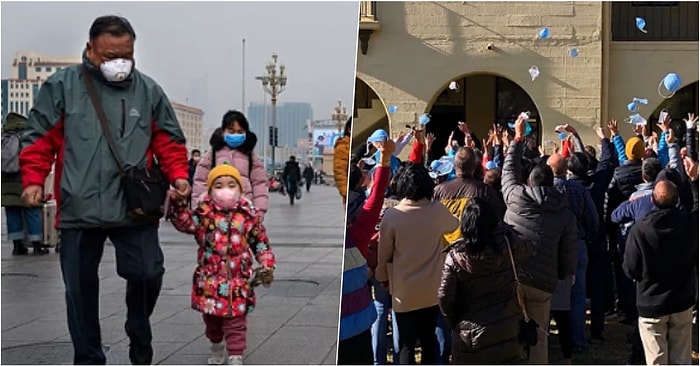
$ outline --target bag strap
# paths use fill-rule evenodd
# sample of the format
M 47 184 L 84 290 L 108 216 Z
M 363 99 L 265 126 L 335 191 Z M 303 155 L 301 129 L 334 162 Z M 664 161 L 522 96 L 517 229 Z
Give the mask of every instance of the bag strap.
M 516 294 L 518 303 L 526 321 L 529 321 L 529 317 L 526 310 L 522 297 L 519 278 L 516 267 L 509 239 L 507 234 L 505 234 L 504 237 L 506 241 L 509 255 L 512 269 L 515 277 L 516 287 Z
M 115 160 L 122 176 L 125 173 L 123 164 L 122 162 L 108 124 L 106 115 L 103 108 L 102 103 L 89 72 L 85 66 L 81 66 L 81 73 L 89 96 L 101 125 L 105 139 L 106 139 L 110 150 Z

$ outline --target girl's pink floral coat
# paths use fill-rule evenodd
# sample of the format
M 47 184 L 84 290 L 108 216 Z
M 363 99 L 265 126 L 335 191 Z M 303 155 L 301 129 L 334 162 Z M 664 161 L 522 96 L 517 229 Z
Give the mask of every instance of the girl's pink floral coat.
M 226 146 L 216 152 L 216 166 L 226 163 L 236 168 L 242 176 L 243 184 L 243 195 L 252 202 L 258 214 L 263 215 L 267 212 L 269 199 L 269 184 L 267 174 L 263 164 L 255 153 L 253 153 L 252 160 L 252 167 L 249 167 L 249 159 L 247 154 Z M 203 155 L 196 168 L 193 181 L 192 202 L 196 205 L 201 202 L 207 191 L 206 184 L 208 175 L 211 169 L 211 162 L 212 156 L 211 151 Z
M 264 267 L 273 268 L 275 264 L 275 257 L 269 245 L 269 240 L 262 222 L 262 217 L 256 214 L 255 210 L 247 199 L 241 198 L 238 210 L 224 210 L 206 195 L 204 199 L 195 210 L 190 210 L 184 205 L 170 205 L 171 221 L 178 231 L 193 234 L 199 246 L 197 254 L 197 267 L 194 274 L 191 298 L 192 308 L 203 313 L 228 318 L 244 316 L 253 310 L 256 302 L 255 294 L 251 284 L 254 274 L 252 256 Z

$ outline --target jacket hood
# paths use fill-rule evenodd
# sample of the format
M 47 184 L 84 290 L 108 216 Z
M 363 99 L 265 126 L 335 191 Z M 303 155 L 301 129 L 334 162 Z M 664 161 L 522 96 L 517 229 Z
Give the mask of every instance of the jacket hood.
M 643 219 L 643 225 L 637 225 L 645 238 L 645 241 L 651 245 L 658 244 L 664 245 L 667 244 L 672 244 L 668 239 L 677 237 L 678 230 L 683 228 L 687 225 L 688 217 L 685 213 L 676 207 L 669 209 L 658 209 L 651 212 Z
M 2 127 L 3 131 L 21 131 L 26 128 L 26 124 L 27 118 L 17 113 L 11 112 L 6 117 L 4 123 Z
M 557 212 L 563 208 L 567 207 L 568 203 L 565 196 L 560 193 L 553 187 L 535 187 L 525 186 L 526 196 L 530 199 L 523 203 L 523 209 L 527 210 L 529 208 L 536 208 L 541 211 L 550 212 Z

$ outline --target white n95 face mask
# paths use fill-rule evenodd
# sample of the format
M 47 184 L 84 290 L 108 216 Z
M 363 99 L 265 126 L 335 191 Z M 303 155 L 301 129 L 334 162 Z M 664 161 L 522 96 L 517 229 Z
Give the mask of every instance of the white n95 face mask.
M 126 59 L 120 58 L 104 62 L 100 65 L 100 69 L 106 80 L 112 82 L 120 82 L 125 80 L 131 73 L 133 65 L 133 61 Z

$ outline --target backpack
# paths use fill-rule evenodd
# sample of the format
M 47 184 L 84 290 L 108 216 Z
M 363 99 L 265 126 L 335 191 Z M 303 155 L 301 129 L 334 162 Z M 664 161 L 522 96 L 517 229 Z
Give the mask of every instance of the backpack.
M 19 173 L 20 169 L 19 164 L 19 155 L 21 147 L 20 133 L 16 132 L 6 131 L 2 133 L 1 168 L 1 172 L 5 174 L 14 174 Z

